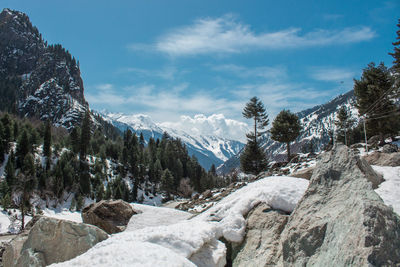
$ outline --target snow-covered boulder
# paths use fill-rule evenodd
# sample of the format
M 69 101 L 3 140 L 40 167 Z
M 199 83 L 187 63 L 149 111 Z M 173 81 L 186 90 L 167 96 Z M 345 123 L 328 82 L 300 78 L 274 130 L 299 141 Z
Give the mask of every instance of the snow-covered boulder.
M 55 263 L 69 260 L 85 252 L 96 244 L 108 238 L 108 234 L 95 226 L 47 217 L 42 217 L 34 225 L 27 236 L 19 236 L 8 245 L 3 255 L 3 264 L 5 267 L 12 266 L 46 266 Z
M 125 230 L 130 219 L 133 215 L 139 213 L 134 210 L 130 204 L 122 200 L 103 200 L 92 204 L 84 208 L 82 212 L 82 218 L 84 223 L 91 224 L 97 226 L 105 231 L 110 234 L 121 232 Z
M 311 179 L 309 188 L 290 217 L 289 221 L 281 235 L 283 266 L 397 266 L 400 262 L 400 217 L 393 212 L 372 189 L 371 177 L 375 177 L 371 172 L 371 167 L 363 160 L 356 156 L 346 146 L 336 146 L 333 150 L 324 154 L 318 163 Z

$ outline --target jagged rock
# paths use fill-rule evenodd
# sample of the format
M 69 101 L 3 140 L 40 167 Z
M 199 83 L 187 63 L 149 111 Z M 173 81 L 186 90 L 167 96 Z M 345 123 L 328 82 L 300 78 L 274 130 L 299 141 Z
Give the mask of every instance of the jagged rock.
M 394 167 L 396 166 L 400 166 L 400 154 L 399 152 L 395 153 L 384 153 L 377 151 L 374 152 L 363 157 L 368 163 L 372 165 L 385 166 L 390 166 Z
M 262 203 L 254 208 L 248 215 L 247 220 L 246 234 L 243 242 L 233 255 L 233 266 L 273 266 L 277 265 L 279 258 L 280 236 L 287 222 L 289 216 L 281 212 L 271 209 L 271 207 L 264 203 Z
M 315 168 L 316 167 L 309 167 L 309 168 L 298 171 L 290 175 L 290 176 L 299 178 L 303 178 L 309 180 L 310 180 L 311 177 Z
M 393 153 L 398 152 L 398 148 L 397 145 L 393 144 L 385 144 L 382 148 L 382 152 L 385 153 Z
M 45 266 L 53 263 L 62 262 L 73 258 L 85 252 L 96 244 L 108 238 L 108 236 L 105 232 L 98 228 L 90 225 L 52 218 L 46 217 L 42 217 L 34 225 L 28 233 L 27 232 L 14 238 L 7 247 L 3 255 L 3 263 L 5 267 L 12 266 Z
M 139 213 L 139 211 L 134 210 L 130 204 L 122 200 L 104 200 L 92 204 L 84 208 L 81 215 L 84 223 L 95 225 L 107 232 L 109 234 L 121 232 L 125 230 L 128 223 L 132 215 Z
M 375 176 L 371 174 L 371 167 L 363 160 L 353 155 L 351 151 L 345 146 L 335 146 L 333 150 L 323 154 L 315 169 L 308 189 L 291 216 L 281 236 L 282 248 L 281 254 L 284 266 L 396 266 L 400 264 L 400 217 L 394 213 L 392 209 L 386 206 L 381 199 L 372 189 L 370 178 Z

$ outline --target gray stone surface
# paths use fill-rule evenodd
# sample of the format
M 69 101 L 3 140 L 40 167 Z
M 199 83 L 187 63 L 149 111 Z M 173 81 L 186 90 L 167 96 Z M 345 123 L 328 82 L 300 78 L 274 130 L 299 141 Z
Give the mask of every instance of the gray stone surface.
M 291 216 L 281 236 L 282 250 L 281 254 L 284 266 L 396 266 L 400 264 L 400 218 L 389 207 L 385 206 L 380 198 L 372 189 L 370 181 L 375 181 L 376 176 L 371 173 L 371 168 L 367 163 L 356 156 L 345 146 L 337 146 L 331 151 L 323 154 L 315 169 L 308 189 Z
M 84 208 L 81 215 L 84 223 L 95 225 L 110 234 L 124 231 L 132 215 L 139 213 L 139 212 L 134 210 L 130 204 L 122 200 L 104 200 L 92 204 Z
M 17 236 L 6 249 L 3 258 L 3 263 L 5 267 L 12 266 L 45 266 L 54 263 L 66 261 L 82 254 L 99 242 L 108 238 L 107 233 L 97 227 L 90 225 L 52 218 L 42 217 L 36 222 L 27 235 Z
M 278 252 L 280 248 L 280 236 L 287 222 L 289 216 L 275 210 L 272 210 L 267 204 L 263 203 L 257 206 L 248 214 L 247 221 L 246 234 L 243 242 L 239 247 L 235 249 L 234 254 L 233 266 L 276 266 L 279 260 L 279 256 Z

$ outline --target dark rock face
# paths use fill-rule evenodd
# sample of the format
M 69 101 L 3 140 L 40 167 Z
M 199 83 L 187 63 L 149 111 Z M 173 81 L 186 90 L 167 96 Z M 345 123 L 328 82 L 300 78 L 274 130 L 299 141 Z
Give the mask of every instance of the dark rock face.
M 337 146 L 331 151 L 324 154 L 315 169 L 308 189 L 290 218 L 281 236 L 282 254 L 283 266 L 397 266 L 400 262 L 400 218 L 390 208 L 386 206 L 380 198 L 372 189 L 372 184 L 377 183 L 369 165 L 363 160 L 354 155 L 346 146 Z
M 133 209 L 128 203 L 121 200 L 104 200 L 99 202 L 92 204 L 83 209 L 82 214 L 83 222 L 97 226 L 105 231 L 110 234 L 124 231 L 132 215 L 139 213 Z
M 42 120 L 50 119 L 55 125 L 70 128 L 80 122 L 82 115 L 89 106 L 84 98 L 84 89 L 79 67 L 75 59 L 60 45 L 48 45 L 42 38 L 37 28 L 32 25 L 27 15 L 20 12 L 4 9 L 0 14 L 0 79 L 18 81 L 13 83 L 16 92 L 12 96 L 8 95 L 9 101 L 13 103 L 16 112 L 23 116 L 36 117 Z M 8 90 L 6 94 L 12 94 Z

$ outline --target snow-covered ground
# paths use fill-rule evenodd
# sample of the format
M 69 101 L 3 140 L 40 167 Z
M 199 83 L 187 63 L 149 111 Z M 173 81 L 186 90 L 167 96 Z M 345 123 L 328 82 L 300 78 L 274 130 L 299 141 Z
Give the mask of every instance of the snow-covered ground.
M 308 186 L 308 180 L 290 177 L 265 177 L 236 191 L 205 212 L 193 218 L 188 220 L 191 215 L 187 213 L 166 208 L 147 207 L 136 204 L 132 205 L 144 213 L 133 216 L 129 223 L 127 230 L 121 233 L 113 235 L 108 239 L 98 244 L 87 252 L 67 262 L 51 265 L 55 266 L 170 266 L 211 266 L 225 266 L 226 248 L 218 239 L 223 236 L 230 241 L 241 241 L 245 233 L 245 214 L 260 202 L 264 202 L 276 209 L 280 209 L 289 212 L 293 210 Z
M 372 166 L 374 170 L 378 173 L 382 174 L 385 180 L 384 182 L 379 185 L 379 187 L 374 192 L 378 193 L 383 200 L 386 205 L 393 207 L 394 212 L 400 215 L 400 167 L 392 167 Z

